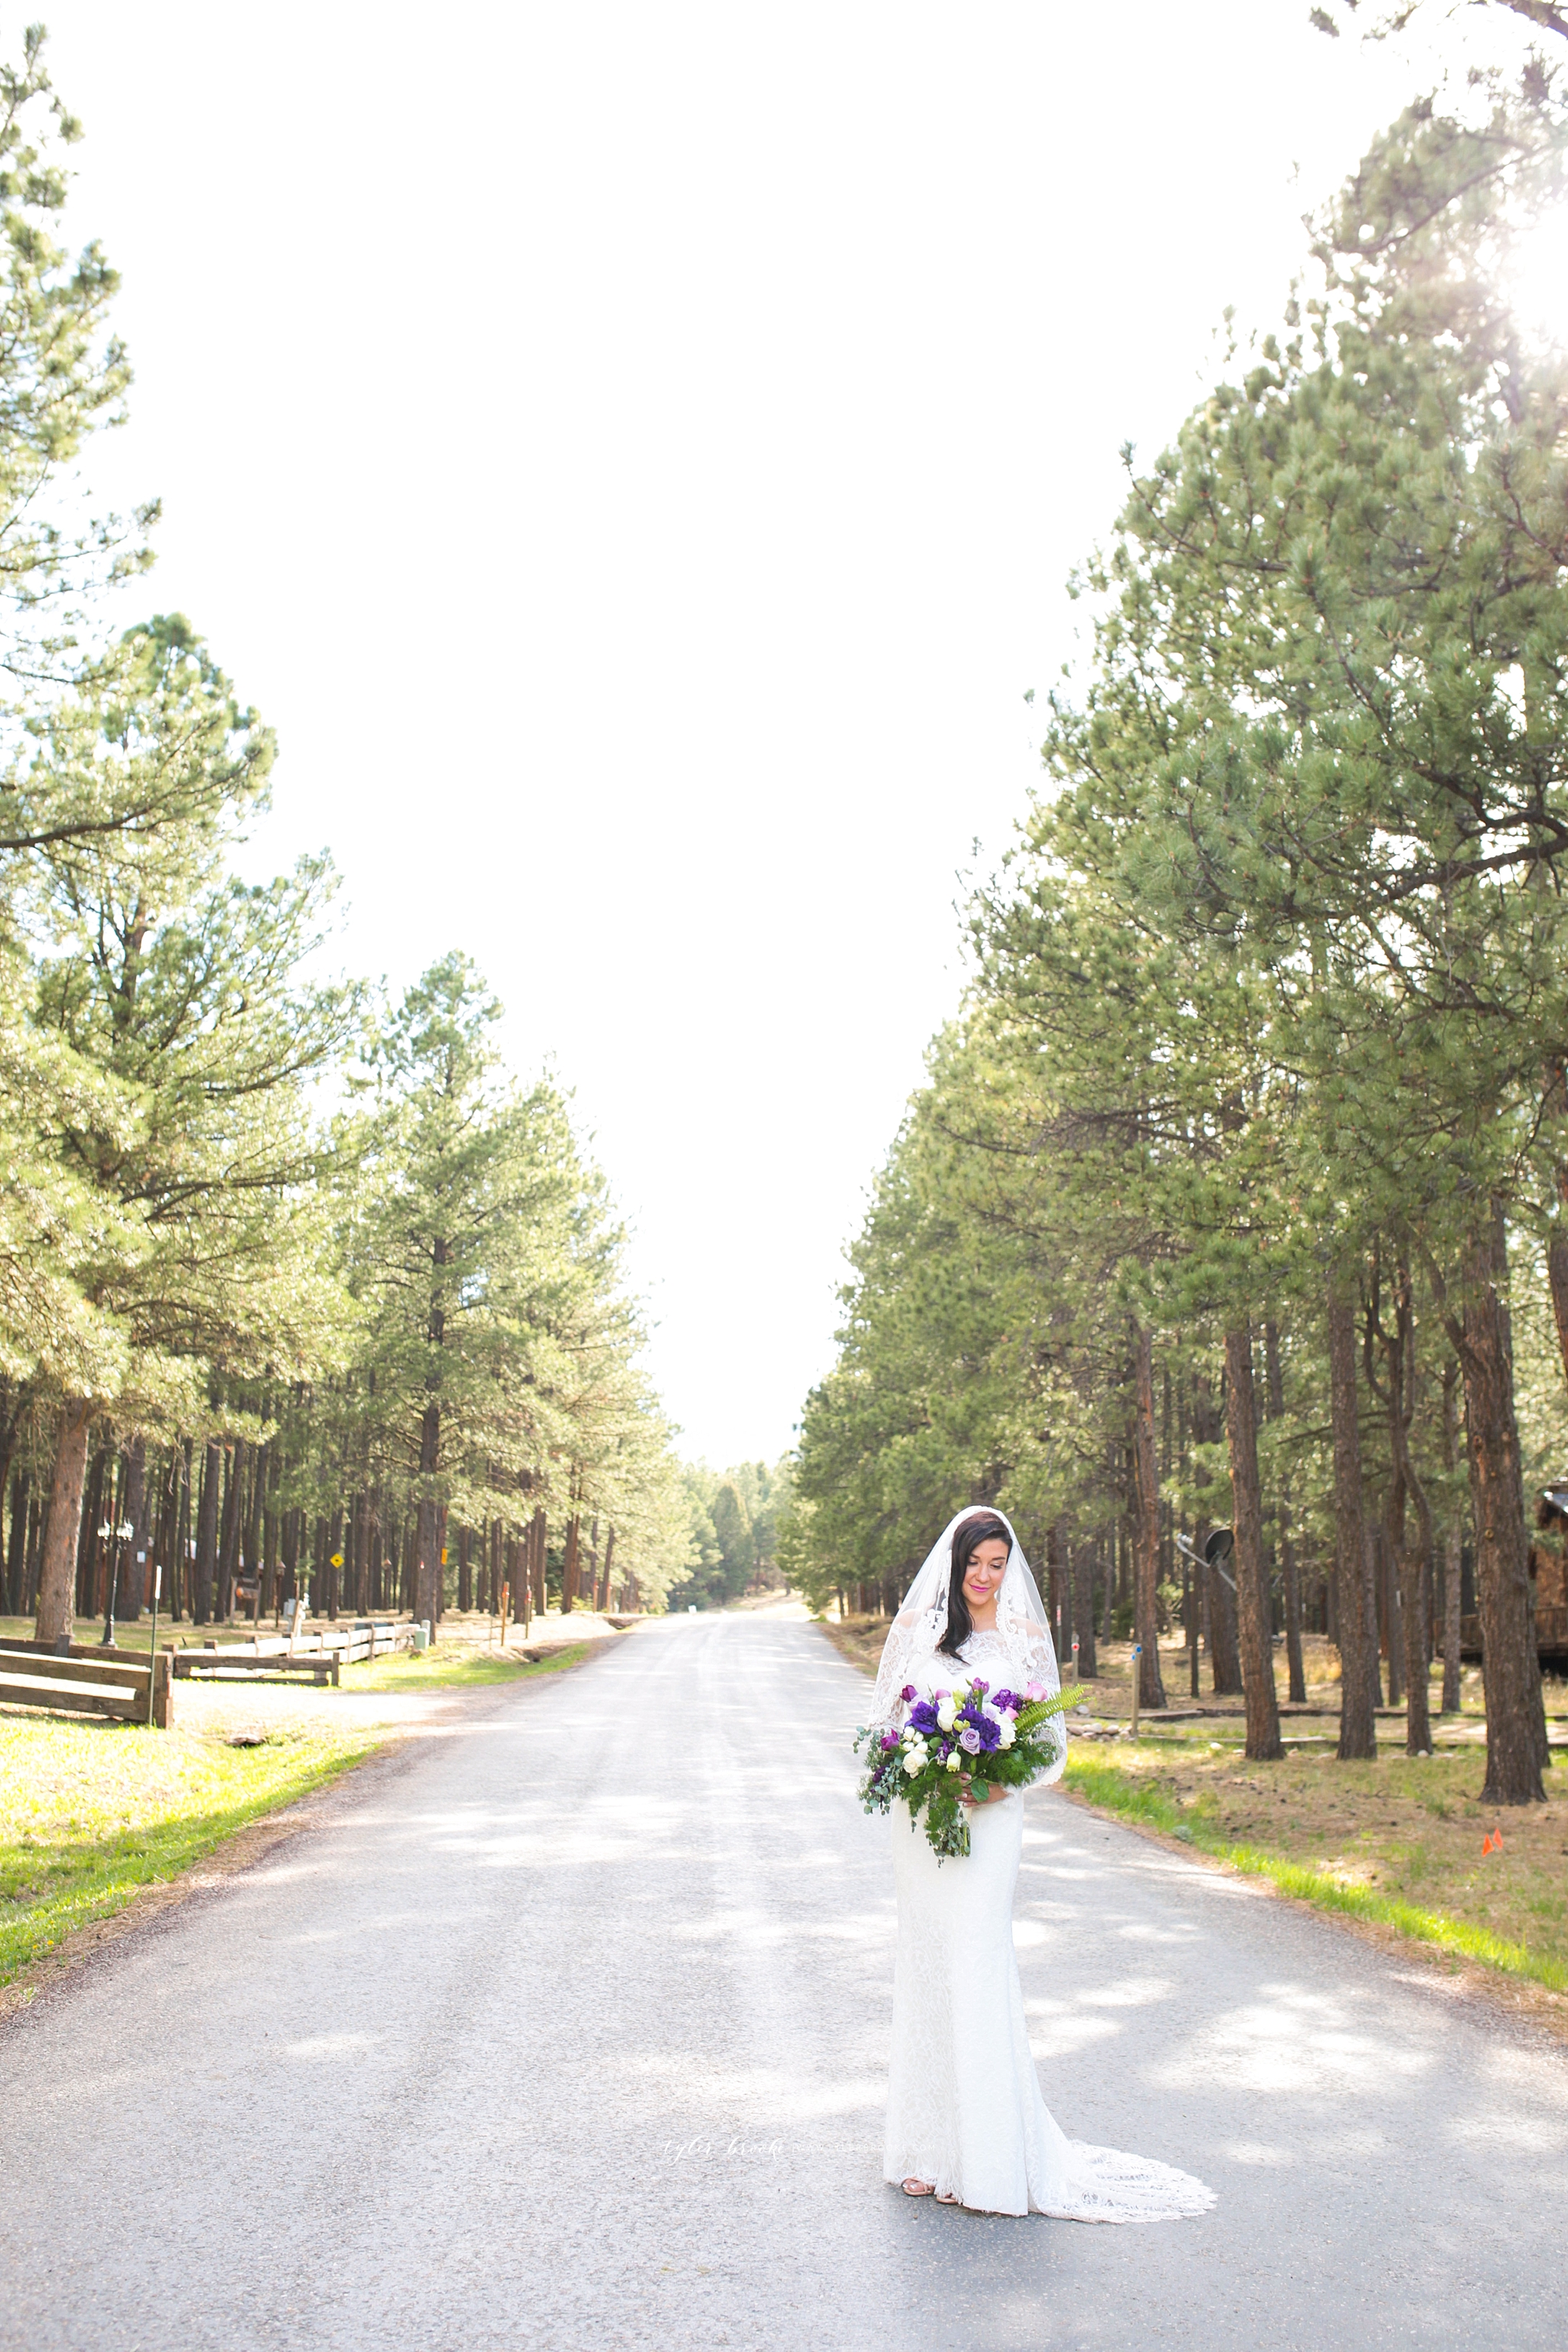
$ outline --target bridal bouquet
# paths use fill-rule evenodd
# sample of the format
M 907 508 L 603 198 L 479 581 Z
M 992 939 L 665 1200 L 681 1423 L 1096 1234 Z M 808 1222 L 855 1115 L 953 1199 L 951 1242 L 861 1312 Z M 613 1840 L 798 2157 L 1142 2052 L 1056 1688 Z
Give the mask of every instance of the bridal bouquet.
M 912 1828 L 922 1816 L 929 1842 L 939 1859 L 964 1857 L 971 1852 L 965 1793 L 966 1786 L 1022 1787 L 1051 1764 L 1056 1751 L 1051 1738 L 1040 1736 L 1048 1721 L 1084 1696 L 1079 1688 L 1048 1696 L 1043 1685 L 1031 1681 L 1020 1694 L 1005 1688 L 993 1692 L 986 1682 L 976 1677 L 924 1699 L 911 1684 L 900 1694 L 905 1714 L 900 1728 L 863 1727 L 856 1734 L 855 1747 L 868 1760 L 859 1792 L 865 1811 L 887 1812 L 900 1797 L 910 1806 Z

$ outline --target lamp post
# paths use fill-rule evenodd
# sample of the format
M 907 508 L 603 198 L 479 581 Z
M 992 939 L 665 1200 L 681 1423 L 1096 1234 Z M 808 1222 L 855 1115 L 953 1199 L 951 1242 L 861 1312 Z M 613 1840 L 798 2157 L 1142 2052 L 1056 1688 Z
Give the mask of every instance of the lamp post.
M 100 1540 L 107 1543 L 113 1538 L 113 1549 L 111 1552 L 106 1615 L 100 1646 L 111 1647 L 115 1645 L 115 1614 L 121 1559 L 123 1545 L 130 1540 L 134 1531 L 130 1520 L 123 1520 L 115 1528 L 105 1522 L 98 1530 Z

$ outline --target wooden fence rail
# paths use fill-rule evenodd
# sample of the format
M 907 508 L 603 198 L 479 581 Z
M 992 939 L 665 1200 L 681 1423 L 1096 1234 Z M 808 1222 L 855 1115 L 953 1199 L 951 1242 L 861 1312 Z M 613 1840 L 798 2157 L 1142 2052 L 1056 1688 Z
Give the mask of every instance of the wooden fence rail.
M 356 1621 L 336 1623 L 287 1636 L 258 1636 L 248 1641 L 223 1642 L 209 1638 L 202 1648 L 183 1646 L 174 1652 L 175 1676 L 181 1680 L 308 1679 L 339 1685 L 342 1666 L 416 1647 L 416 1627 L 399 1622 Z
M 144 1653 L 75 1643 L 64 1654 L 58 1653 L 52 1643 L 0 1640 L 0 1705 L 37 1706 L 145 1723 L 149 1715 L 149 1686 L 152 1683 L 152 1720 L 156 1728 L 171 1728 L 174 1718 L 171 1654 L 161 1651 L 154 1664 Z

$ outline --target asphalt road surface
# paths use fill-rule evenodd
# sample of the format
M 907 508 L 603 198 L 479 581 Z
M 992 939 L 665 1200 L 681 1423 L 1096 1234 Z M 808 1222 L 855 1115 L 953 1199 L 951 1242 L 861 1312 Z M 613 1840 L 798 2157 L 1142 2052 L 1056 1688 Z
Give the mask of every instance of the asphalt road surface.
M 859 1812 L 847 1745 L 868 1690 L 813 1626 L 739 1614 L 652 1622 L 577 1672 L 501 1693 L 310 1806 L 305 1827 L 262 1862 L 141 1927 L 66 1977 L 0 2034 L 0 2345 L 110 2351 L 373 2347 L 374 2352 L 739 2347 L 771 2352 L 1036 2352 L 1036 2347 L 1537 2347 L 1561 2343 L 1568 2059 L 1416 1966 L 1086 1814 L 1055 1791 L 1030 1795 L 1016 1932 L 1046 2100 L 1073 2136 L 1158 2157 L 1205 2178 L 1220 2201 L 1203 2220 L 1121 2229 L 977 2217 L 904 2199 L 879 2178 L 894 1925 L 887 1823 Z

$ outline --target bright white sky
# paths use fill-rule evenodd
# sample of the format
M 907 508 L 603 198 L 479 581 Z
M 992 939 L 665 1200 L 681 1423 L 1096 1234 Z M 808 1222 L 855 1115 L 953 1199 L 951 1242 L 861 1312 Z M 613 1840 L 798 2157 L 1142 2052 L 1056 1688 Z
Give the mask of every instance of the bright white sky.
M 721 1465 L 787 1448 L 806 1388 L 831 1360 L 841 1253 L 960 981 L 959 871 L 1003 849 L 1037 768 L 1026 688 L 1047 686 L 1074 643 L 1063 578 L 1114 514 L 1123 440 L 1152 455 L 1203 387 L 1223 306 L 1272 320 L 1303 247 L 1300 214 L 1331 189 L 1415 86 L 1410 58 L 1312 33 L 1304 0 L 1068 1 L 607 0 L 406 6 L 59 0 L 48 16 L 55 83 L 86 123 L 72 228 L 100 238 L 126 281 L 117 318 L 137 368 L 132 425 L 91 457 L 91 478 L 119 502 L 162 496 L 161 562 L 138 604 L 186 612 L 282 738 L 268 861 L 329 844 L 346 878 L 345 965 L 402 984 L 455 942 L 470 950 L 509 1007 L 507 1048 L 523 1075 L 552 1058 L 634 1228 L 634 1271 L 655 1318 L 652 1366 L 689 1453 Z

